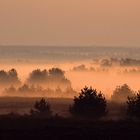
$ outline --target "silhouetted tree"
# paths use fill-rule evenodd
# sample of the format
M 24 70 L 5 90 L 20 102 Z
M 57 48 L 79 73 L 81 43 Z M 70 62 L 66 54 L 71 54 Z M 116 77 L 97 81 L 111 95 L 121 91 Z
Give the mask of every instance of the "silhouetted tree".
M 126 102 L 127 98 L 129 97 L 127 96 L 133 96 L 134 93 L 127 84 L 125 84 L 121 86 L 117 86 L 113 93 L 113 95 L 111 97 L 112 100 L 116 102 Z
M 14 69 L 12 69 L 7 72 L 3 70 L 0 70 L 0 85 L 4 86 L 5 84 L 6 86 L 9 85 L 7 86 L 11 85 L 18 86 L 22 83 L 21 82 L 18 77 L 17 71 Z
M 33 70 L 30 74 L 28 79 L 27 80 L 28 83 L 33 84 L 43 83 L 46 82 L 47 78 L 48 78 L 48 74 L 47 70 L 43 69 L 45 70 L 35 69 L 37 70 Z
M 107 108 L 107 103 L 105 98 L 101 92 L 98 93 L 96 90 L 97 89 L 92 89 L 92 87 L 88 88 L 89 87 L 86 87 L 82 89 L 79 95 L 79 96 L 74 98 L 74 103 L 71 107 L 70 105 L 70 113 L 71 111 L 72 115 L 82 117 L 95 118 L 99 118 L 103 116 L 107 113 L 106 106 Z
M 56 88 L 59 87 L 62 89 L 64 89 L 70 86 L 71 86 L 71 82 L 66 78 L 64 74 L 66 73 L 62 70 L 58 68 L 51 68 L 53 69 L 49 69 L 49 83 L 47 83 Z
M 34 84 L 34 85 L 38 85 L 44 87 L 50 88 L 50 87 L 54 89 L 58 87 L 59 86 L 61 88 L 66 88 L 67 86 L 71 86 L 71 82 L 66 78 L 64 74 L 65 72 L 62 70 L 58 68 L 51 68 L 53 69 L 49 69 L 48 72 L 46 69 L 42 70 L 38 69 L 31 72 L 28 79 L 27 78 L 27 83 L 31 85 Z
M 140 119 L 140 91 L 137 91 L 139 92 L 135 95 L 131 97 L 128 97 L 127 104 L 127 115 L 130 117 L 135 117 Z
M 49 103 L 43 98 L 39 101 L 36 101 L 35 106 L 34 104 L 34 109 L 31 109 L 30 113 L 31 111 L 31 115 L 39 115 L 41 117 L 42 116 L 49 117 L 53 114 L 52 113 Z
M 53 69 L 49 69 L 49 74 L 50 76 L 54 76 L 56 79 L 57 77 L 60 78 L 61 77 L 62 78 L 66 77 L 64 75 L 65 72 L 62 70 L 58 68 L 51 68 Z

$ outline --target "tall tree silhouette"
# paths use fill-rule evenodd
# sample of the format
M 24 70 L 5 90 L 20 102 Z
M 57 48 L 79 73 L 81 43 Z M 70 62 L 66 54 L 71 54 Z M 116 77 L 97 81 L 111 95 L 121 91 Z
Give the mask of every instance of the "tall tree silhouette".
M 71 107 L 70 105 L 70 111 L 72 114 L 72 115 L 81 117 L 98 118 L 102 117 L 103 116 L 107 113 L 106 106 L 107 108 L 107 103 L 105 98 L 101 92 L 98 93 L 96 89 L 93 89 L 91 86 L 90 88 L 86 87 L 82 89 L 79 95 L 79 96 L 74 98 L 74 103 Z

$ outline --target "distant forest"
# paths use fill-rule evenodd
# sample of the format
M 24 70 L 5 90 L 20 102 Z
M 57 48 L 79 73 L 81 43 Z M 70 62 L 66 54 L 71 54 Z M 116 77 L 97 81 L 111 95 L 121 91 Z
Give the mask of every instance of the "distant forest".
M 8 71 L 1 70 L 0 73 L 0 86 L 2 90 L 3 88 L 3 96 L 36 96 L 59 97 L 66 97 L 73 98 L 76 94 L 77 96 L 78 92 L 72 88 L 71 81 L 65 77 L 65 71 L 59 68 L 52 68 L 48 70 L 44 69 L 45 70 L 37 69 L 32 71 L 27 78 L 23 84 L 22 81 L 21 81 L 16 70 L 14 69 L 12 69 Z M 131 94 L 135 94 L 135 91 L 131 90 L 129 86 L 126 84 L 122 85 L 120 85 L 116 87 L 116 88 L 112 94 L 111 98 L 112 100 L 122 102 L 120 101 L 125 101 L 127 97 L 131 95 Z M 84 69 L 84 65 L 79 66 L 81 67 L 74 67 L 73 70 L 79 70 Z M 117 96 L 120 94 L 116 94 L 117 92 L 119 93 L 121 92 L 120 96 Z

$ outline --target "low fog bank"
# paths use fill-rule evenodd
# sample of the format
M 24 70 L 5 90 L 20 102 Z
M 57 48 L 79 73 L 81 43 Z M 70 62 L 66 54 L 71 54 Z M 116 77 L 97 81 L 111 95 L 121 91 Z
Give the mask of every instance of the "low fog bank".
M 15 96 L 20 97 L 42 97 L 57 98 L 73 98 L 76 94 L 77 96 L 77 92 L 71 87 L 67 87 L 67 88 L 62 90 L 60 87 L 58 87 L 55 89 L 48 88 L 44 88 L 40 86 L 36 86 L 32 85 L 30 86 L 26 84 L 22 85 L 21 87 L 17 88 L 13 87 L 15 86 L 8 87 L 10 88 L 5 88 L 2 95 L 8 97 L 17 97 Z
M 0 71 L 0 79 L 2 79 L 0 83 L 0 84 L 2 91 L 2 95 L 5 96 L 17 96 L 38 97 L 44 96 L 51 97 L 63 97 L 72 98 L 76 93 L 72 87 L 71 84 L 70 80 L 68 80 L 65 76 L 65 72 L 62 70 L 58 68 L 52 68 L 48 70 L 44 69 L 44 70 L 37 69 L 32 71 L 28 76 L 24 82 L 19 80 L 19 78 L 16 70 L 14 69 L 10 70 L 7 72 L 3 70 Z
M 114 68 L 118 69 L 118 73 L 119 72 L 138 73 L 140 73 L 140 59 L 123 58 L 108 58 L 104 59 L 105 58 L 101 59 L 95 59 L 90 62 L 90 64 L 86 63 L 74 66 L 73 67 L 71 70 L 74 71 L 85 71 L 100 72 L 107 72 L 111 69 L 115 69 Z M 122 71 L 119 71 L 120 70 L 122 69 Z
M 86 85 L 91 86 L 104 93 L 107 99 L 110 99 L 116 86 L 122 85 L 126 83 L 135 91 L 137 91 L 140 89 L 139 85 L 140 79 L 139 81 L 140 69 L 140 60 L 136 59 L 120 58 L 122 59 L 111 58 L 106 59 L 94 59 L 94 60 L 71 63 L 65 63 L 50 65 L 45 64 L 27 65 L 13 65 L 15 64 L 8 65 L 4 65 L 4 70 L 0 70 L 0 78 L 1 96 L 25 96 L 30 97 L 34 96 L 39 97 L 39 96 L 58 97 L 65 97 L 72 98 L 77 95 L 82 88 Z M 13 66 L 10 71 L 11 65 Z M 3 67 L 1 64 L 1 68 Z

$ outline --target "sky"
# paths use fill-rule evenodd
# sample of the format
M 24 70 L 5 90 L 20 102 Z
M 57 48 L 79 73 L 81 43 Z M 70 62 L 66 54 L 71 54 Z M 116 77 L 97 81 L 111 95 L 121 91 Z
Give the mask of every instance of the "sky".
M 136 46 L 140 47 L 140 0 L 0 0 L 0 45 L 38 45 L 71 46 L 84 46 L 88 45 L 109 46 Z

